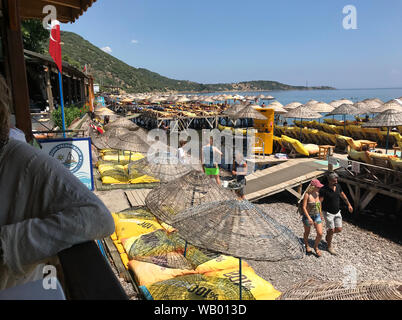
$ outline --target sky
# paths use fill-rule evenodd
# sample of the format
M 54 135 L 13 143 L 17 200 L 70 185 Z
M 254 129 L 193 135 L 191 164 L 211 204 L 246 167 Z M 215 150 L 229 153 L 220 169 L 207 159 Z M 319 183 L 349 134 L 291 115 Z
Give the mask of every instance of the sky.
M 385 88 L 402 87 L 402 0 L 247 0 L 97 0 L 90 9 L 73 24 L 62 24 L 62 30 L 75 32 L 106 52 L 136 68 L 145 68 L 173 79 L 194 81 L 202 83 L 227 83 L 256 80 L 272 80 L 292 85 L 313 86 L 326 85 L 340 89 L 357 88 Z M 356 12 L 346 10 L 351 4 Z

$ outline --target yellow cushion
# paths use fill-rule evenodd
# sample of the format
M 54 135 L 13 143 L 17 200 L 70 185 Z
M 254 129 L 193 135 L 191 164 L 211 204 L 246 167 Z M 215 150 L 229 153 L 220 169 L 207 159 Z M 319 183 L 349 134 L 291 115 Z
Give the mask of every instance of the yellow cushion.
M 348 150 L 348 154 L 351 159 L 357 161 L 363 162 L 369 164 L 371 163 L 370 159 L 368 157 L 366 152 L 364 151 L 356 151 L 355 149 L 349 148 Z
M 274 300 L 278 298 L 281 294 L 281 292 L 275 289 L 272 284 L 257 275 L 251 267 L 247 267 L 242 270 L 242 286 L 250 290 L 251 294 L 253 295 L 256 300 Z M 232 282 L 238 285 L 240 280 L 239 267 L 235 268 L 219 271 L 205 273 L 205 276 L 224 278 L 228 279 Z
M 282 135 L 282 140 L 291 144 L 297 152 L 303 155 L 308 156 L 310 155 L 308 151 L 303 145 L 301 142 L 295 139 L 289 137 L 285 135 Z
M 394 158 L 396 157 L 392 157 L 388 160 L 390 160 L 391 165 L 394 170 L 402 171 L 402 159 Z

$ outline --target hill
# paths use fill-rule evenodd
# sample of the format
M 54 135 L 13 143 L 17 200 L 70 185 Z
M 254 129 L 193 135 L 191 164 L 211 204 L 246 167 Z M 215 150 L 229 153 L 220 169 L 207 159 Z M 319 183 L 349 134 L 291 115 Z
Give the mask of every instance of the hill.
M 126 91 L 131 93 L 140 92 L 150 92 L 154 91 L 163 92 L 173 91 L 180 92 L 206 92 L 229 91 L 259 91 L 282 90 L 333 89 L 329 87 L 312 87 L 292 86 L 273 81 L 254 81 L 224 84 L 202 84 L 185 80 L 176 80 L 168 78 L 146 69 L 133 67 L 110 55 L 75 33 L 67 32 L 62 32 L 61 36 L 63 45 L 63 60 L 82 70 L 86 64 L 91 66 L 91 72 L 97 82 L 103 85 L 116 86 L 122 87 Z

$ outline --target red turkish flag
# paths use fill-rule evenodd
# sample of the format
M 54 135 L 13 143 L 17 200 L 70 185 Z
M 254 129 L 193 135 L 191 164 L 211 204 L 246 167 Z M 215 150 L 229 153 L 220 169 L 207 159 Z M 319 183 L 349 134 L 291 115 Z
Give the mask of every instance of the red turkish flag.
M 60 25 L 59 21 L 55 20 L 53 20 L 51 26 L 51 30 L 49 44 L 49 53 L 58 67 L 58 68 L 61 74 L 62 71 L 62 59 L 61 40 L 60 29 Z

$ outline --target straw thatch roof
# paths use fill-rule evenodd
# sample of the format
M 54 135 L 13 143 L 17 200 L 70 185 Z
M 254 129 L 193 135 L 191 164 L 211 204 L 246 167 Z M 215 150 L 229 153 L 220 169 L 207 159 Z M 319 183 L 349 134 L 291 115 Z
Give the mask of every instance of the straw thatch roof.
M 236 114 L 246 107 L 246 105 L 242 104 L 233 104 L 227 109 L 223 112 L 222 111 L 222 115 L 228 116 L 232 116 Z
M 362 124 L 362 127 L 391 127 L 402 126 L 402 111 L 400 111 L 392 109 L 389 109 L 379 114 L 370 121 L 366 123 Z
M 370 110 L 373 113 L 380 113 L 385 111 L 391 109 L 399 111 L 402 111 L 402 105 L 400 105 L 397 101 L 393 100 L 390 100 L 381 106 L 377 108 Z
M 314 111 L 313 111 L 309 108 L 303 105 L 291 110 L 286 114 L 283 116 L 286 118 L 292 118 L 311 119 L 317 119 L 322 117 L 322 115 Z
M 402 282 L 398 281 L 371 281 L 359 282 L 354 285 L 341 282 L 327 282 L 320 280 L 315 280 L 311 279 L 306 281 L 299 283 L 292 288 L 282 293 L 278 300 L 402 300 Z
M 366 103 L 361 101 L 362 102 L 358 102 L 353 105 L 357 111 L 358 113 L 356 114 L 361 114 L 370 113 L 370 109 Z
M 277 114 L 284 114 L 288 112 L 288 111 L 281 106 L 282 105 L 276 104 L 270 104 L 270 105 L 264 108 L 265 109 L 270 109 L 275 110 L 273 111 Z
M 318 102 L 313 104 L 307 105 L 308 104 L 304 105 L 309 108 L 310 110 L 320 113 L 332 112 L 331 111 L 335 109 L 330 105 L 326 103 L 322 102 Z
M 211 179 L 202 172 L 198 171 L 191 171 L 191 172 L 169 183 L 154 189 L 149 193 L 145 201 L 148 208 L 157 218 L 169 224 L 173 221 L 174 217 L 181 212 L 194 206 L 200 205 L 204 203 L 217 201 L 218 199 L 225 200 L 236 199 L 233 193 L 215 183 L 211 183 Z
M 109 130 L 115 128 L 125 128 L 131 130 L 135 130 L 139 128 L 138 125 L 134 124 L 131 120 L 124 118 L 120 118 L 116 120 L 109 123 L 105 126 L 105 130 Z
M 340 100 L 335 100 L 329 103 L 332 107 L 336 108 L 342 105 L 343 104 L 354 104 L 351 100 L 345 99 L 338 99 Z
M 253 119 L 264 120 L 268 119 L 266 117 L 252 107 L 252 105 L 251 105 L 244 107 L 242 110 L 235 114 L 230 116 L 231 118 L 236 119 L 243 119 L 248 118 Z
M 359 114 L 359 112 L 355 107 L 353 104 L 342 104 L 329 113 L 327 114 L 330 115 L 355 115 Z
M 299 240 L 290 230 L 281 225 L 260 208 L 247 201 L 228 200 L 208 203 L 199 206 L 193 207 L 177 215 L 172 224 L 178 231 L 179 235 L 194 245 L 206 249 L 224 253 L 235 257 L 248 259 L 270 261 L 277 261 L 303 258 L 304 253 L 304 249 Z
M 288 110 L 288 111 L 296 108 L 302 105 L 302 103 L 298 102 L 293 102 L 291 103 L 290 103 L 285 106 L 284 105 L 284 109 Z

